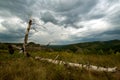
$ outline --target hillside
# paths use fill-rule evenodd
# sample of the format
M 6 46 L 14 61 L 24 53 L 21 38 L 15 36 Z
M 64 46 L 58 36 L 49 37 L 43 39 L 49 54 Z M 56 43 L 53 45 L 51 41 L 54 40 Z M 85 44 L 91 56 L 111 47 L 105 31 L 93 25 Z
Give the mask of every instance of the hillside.
M 89 54 L 89 52 L 93 53 L 97 51 L 97 52 L 100 51 L 104 51 L 108 53 L 111 51 L 112 52 L 113 50 L 114 53 L 119 52 L 120 52 L 120 40 L 112 40 L 108 41 L 100 41 L 90 42 L 80 43 L 67 45 L 61 46 L 51 46 L 53 49 L 58 50 L 68 50 L 74 52 L 80 52 L 87 51 Z
M 39 50 L 43 51 L 41 50 L 50 51 L 54 51 L 52 50 L 57 51 L 65 51 L 77 53 L 92 54 L 90 53 L 94 54 L 98 53 L 96 54 L 103 54 L 105 52 L 107 54 L 115 53 L 120 52 L 120 40 L 111 40 L 109 41 L 102 41 L 88 42 L 74 44 L 64 45 L 52 45 L 48 46 L 37 44 L 33 43 L 35 42 L 30 42 L 27 47 L 28 47 L 29 50 L 36 50 L 41 51 Z M 0 43 L 0 49 L 4 49 L 6 50 L 8 45 L 11 44 L 13 44 L 21 47 L 22 45 L 22 43 Z

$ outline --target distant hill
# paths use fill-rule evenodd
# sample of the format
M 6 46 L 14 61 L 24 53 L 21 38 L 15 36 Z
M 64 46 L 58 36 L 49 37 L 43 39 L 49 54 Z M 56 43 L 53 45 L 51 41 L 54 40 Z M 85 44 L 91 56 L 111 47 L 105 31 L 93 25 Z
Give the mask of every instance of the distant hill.
M 100 51 L 101 53 L 102 51 L 108 53 L 109 55 L 110 52 L 117 53 L 115 52 L 120 52 L 120 40 L 111 40 L 109 41 L 100 41 L 90 42 L 80 43 L 67 45 L 61 46 L 51 46 L 53 49 L 58 50 L 64 50 L 65 51 L 66 50 L 74 52 L 78 53 L 76 52 L 82 52 L 86 51 L 86 53 L 95 53 Z
M 111 40 L 109 41 L 101 41 L 87 42 L 74 44 L 64 45 L 51 45 L 47 46 L 34 43 L 35 42 L 31 42 L 28 44 L 28 48 L 31 50 L 36 50 L 34 51 L 39 50 L 54 51 L 66 51 L 70 52 L 68 51 L 76 53 L 92 54 L 97 54 L 95 53 L 100 54 L 106 54 L 104 53 L 108 54 L 120 52 L 120 40 Z M 14 44 L 18 46 L 22 46 L 22 43 L 0 43 L 0 49 L 7 49 L 8 44 Z

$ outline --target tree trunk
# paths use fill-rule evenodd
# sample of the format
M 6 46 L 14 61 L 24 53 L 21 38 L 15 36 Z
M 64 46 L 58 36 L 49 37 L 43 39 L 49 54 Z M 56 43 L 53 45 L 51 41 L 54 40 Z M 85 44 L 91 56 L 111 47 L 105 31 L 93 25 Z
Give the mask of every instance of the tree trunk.
M 23 46 L 24 52 L 23 52 L 26 57 L 27 54 L 26 47 L 28 39 L 28 35 L 32 24 L 32 20 L 29 20 L 29 23 L 25 34 Z

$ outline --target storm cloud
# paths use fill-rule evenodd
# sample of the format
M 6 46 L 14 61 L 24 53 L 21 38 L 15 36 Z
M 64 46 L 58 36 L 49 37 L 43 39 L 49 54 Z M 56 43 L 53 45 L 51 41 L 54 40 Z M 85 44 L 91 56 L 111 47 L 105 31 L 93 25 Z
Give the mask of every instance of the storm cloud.
M 71 0 L 24 0 L 26 1 L 18 0 L 0 0 L 0 42 L 22 42 L 24 38 L 24 35 L 27 24 L 30 18 L 32 18 L 34 23 L 35 23 L 32 27 L 31 32 L 30 30 L 29 41 L 31 41 L 36 42 L 40 44 L 46 44 L 50 42 L 52 42 L 52 44 L 68 44 L 80 42 L 89 41 L 99 41 L 116 39 L 120 39 L 120 0 Z

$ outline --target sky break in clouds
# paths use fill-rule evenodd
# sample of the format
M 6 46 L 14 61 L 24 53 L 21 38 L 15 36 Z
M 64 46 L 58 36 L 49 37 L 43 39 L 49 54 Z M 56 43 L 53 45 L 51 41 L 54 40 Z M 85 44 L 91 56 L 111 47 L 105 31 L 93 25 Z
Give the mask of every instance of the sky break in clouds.
M 31 17 L 36 24 L 32 25 L 32 29 L 31 29 L 29 37 L 29 41 L 35 42 L 41 44 L 47 44 L 52 41 L 52 44 L 68 44 L 80 42 L 96 41 L 100 41 L 116 39 L 120 39 L 120 0 L 0 0 L 0 42 L 23 42 L 24 38 L 25 29 L 27 28 L 27 24 L 30 18 Z M 43 25 L 45 27 L 43 27 L 39 25 Z M 34 27 L 36 31 L 33 29 Z

